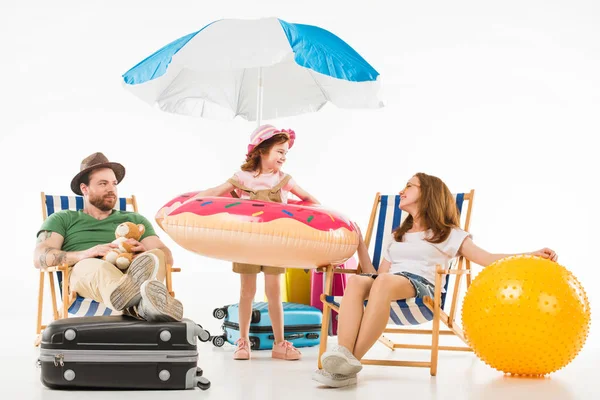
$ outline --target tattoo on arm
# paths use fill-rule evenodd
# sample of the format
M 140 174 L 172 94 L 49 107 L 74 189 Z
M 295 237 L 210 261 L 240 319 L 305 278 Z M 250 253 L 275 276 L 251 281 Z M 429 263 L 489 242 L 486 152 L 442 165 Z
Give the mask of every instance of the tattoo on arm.
M 63 251 L 59 251 L 58 253 L 54 253 L 54 265 L 60 265 L 66 262 L 67 261 L 66 259 L 67 253 Z
M 45 268 L 53 266 L 57 266 L 67 262 L 67 253 L 58 249 L 52 248 L 46 248 L 44 252 L 39 258 L 41 268 Z M 51 252 L 53 257 L 53 261 L 48 264 L 47 257 Z
M 67 253 L 57 248 L 51 247 L 45 247 L 42 254 L 39 257 L 39 262 L 42 269 L 53 266 L 57 266 L 67 262 Z M 37 240 L 37 246 L 51 238 L 52 232 L 50 231 L 43 231 L 38 234 Z M 48 256 L 53 256 L 50 258 L 50 262 Z
M 46 248 L 44 252 L 40 256 L 40 260 L 39 258 L 41 268 L 46 268 L 50 265 L 48 265 L 46 260 L 48 253 L 52 251 L 54 249 L 50 248 Z
M 45 231 L 41 231 L 37 238 L 37 242 L 36 243 L 38 244 L 50 238 L 52 233 L 53 232 Z

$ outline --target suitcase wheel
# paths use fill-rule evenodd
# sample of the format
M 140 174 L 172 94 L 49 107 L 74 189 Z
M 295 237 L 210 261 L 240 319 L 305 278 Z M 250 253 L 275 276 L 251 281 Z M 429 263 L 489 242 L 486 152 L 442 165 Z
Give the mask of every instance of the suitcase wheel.
M 225 308 L 215 308 L 213 312 L 213 316 L 218 319 L 224 319 L 227 315 L 227 309 Z
M 196 372 L 196 376 L 199 377 L 203 375 L 203 370 L 199 367 L 197 367 Z
M 202 390 L 206 390 L 210 388 L 210 384 L 211 385 L 209 380 L 202 376 L 197 376 L 196 379 L 196 383 L 198 387 Z
M 222 335 L 224 336 L 216 336 L 212 338 L 212 342 L 214 346 L 218 347 L 222 347 L 224 344 L 226 340 L 226 336 Z
M 258 350 L 260 346 L 260 339 L 256 337 L 250 337 L 249 340 L 250 340 L 250 344 L 251 350 Z
M 202 342 L 206 342 L 210 340 L 211 338 L 211 336 L 209 332 L 208 331 L 201 328 L 197 333 L 197 335 L 200 341 Z

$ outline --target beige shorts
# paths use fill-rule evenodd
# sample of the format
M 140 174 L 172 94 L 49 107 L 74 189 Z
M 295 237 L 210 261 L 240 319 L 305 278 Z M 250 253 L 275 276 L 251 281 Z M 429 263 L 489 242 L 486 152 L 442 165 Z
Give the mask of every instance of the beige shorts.
M 233 263 L 233 272 L 241 274 L 257 274 L 262 271 L 266 274 L 281 274 L 285 273 L 285 268 L 267 266 L 263 266 L 250 264 L 237 263 Z

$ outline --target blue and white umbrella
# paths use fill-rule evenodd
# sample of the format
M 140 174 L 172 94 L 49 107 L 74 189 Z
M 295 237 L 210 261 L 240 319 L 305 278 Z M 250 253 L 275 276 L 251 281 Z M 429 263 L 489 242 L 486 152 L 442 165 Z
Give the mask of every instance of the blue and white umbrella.
M 381 82 L 379 73 L 345 42 L 333 34 L 319 27 L 290 23 L 273 17 L 256 20 L 225 19 L 216 21 L 195 32 L 182 37 L 165 46 L 123 74 L 124 86 L 136 96 L 166 112 L 217 119 L 232 119 L 237 116 L 260 123 L 260 119 L 273 119 L 317 111 L 328 102 L 342 108 L 379 108 L 384 106 L 380 96 Z

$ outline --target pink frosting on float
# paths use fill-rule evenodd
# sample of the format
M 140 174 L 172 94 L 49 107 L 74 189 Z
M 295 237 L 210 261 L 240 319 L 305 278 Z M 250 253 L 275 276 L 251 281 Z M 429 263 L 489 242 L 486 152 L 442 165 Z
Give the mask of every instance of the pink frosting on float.
M 352 232 L 356 231 L 354 224 L 342 215 L 334 211 L 317 206 L 312 206 L 307 203 L 289 200 L 288 204 L 238 199 L 230 197 L 203 197 L 176 208 L 168 214 L 172 216 L 188 212 L 201 216 L 208 216 L 223 213 L 238 216 L 246 221 L 259 223 L 272 221 L 283 218 L 293 219 L 303 223 L 315 229 L 323 231 L 335 230 L 345 228 Z M 180 195 L 163 206 L 168 207 L 178 202 L 182 203 L 198 192 L 191 192 Z
M 188 200 L 189 198 L 194 196 L 198 191 L 194 192 L 190 192 L 184 193 L 174 198 L 165 204 L 162 208 L 170 207 L 172 205 L 178 202 L 181 203 Z

